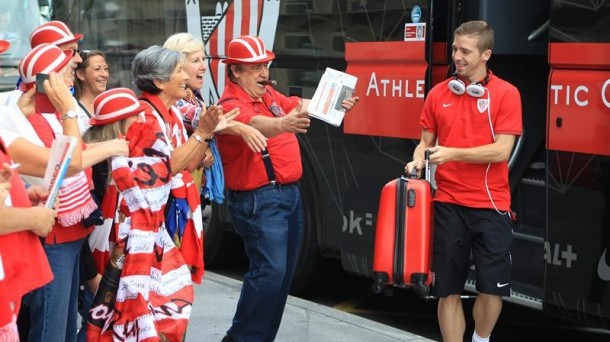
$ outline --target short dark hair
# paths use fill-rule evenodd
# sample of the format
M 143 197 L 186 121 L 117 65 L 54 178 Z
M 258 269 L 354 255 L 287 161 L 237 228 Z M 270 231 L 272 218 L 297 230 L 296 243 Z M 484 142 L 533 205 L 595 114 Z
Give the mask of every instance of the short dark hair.
M 237 83 L 237 79 L 236 78 L 233 74 L 232 70 L 232 66 L 235 66 L 238 71 L 243 71 L 244 69 L 243 65 L 239 64 L 228 64 L 227 67 L 228 71 L 227 76 L 231 82 L 236 83 Z

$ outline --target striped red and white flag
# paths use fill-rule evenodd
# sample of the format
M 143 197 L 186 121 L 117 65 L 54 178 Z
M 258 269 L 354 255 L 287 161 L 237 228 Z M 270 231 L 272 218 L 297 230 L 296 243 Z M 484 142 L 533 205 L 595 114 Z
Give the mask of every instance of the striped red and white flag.
M 202 26 L 208 25 L 214 28 L 209 32 L 190 32 L 194 34 L 201 34 L 205 45 L 206 56 L 209 56 L 208 68 L 204 77 L 204 85 L 201 94 L 208 103 L 216 103 L 223 91 L 226 83 L 226 65 L 220 61 L 226 57 L 225 48 L 233 38 L 245 35 L 259 36 L 264 42 L 267 49 L 273 49 L 280 7 L 280 0 L 235 0 L 229 4 L 218 2 L 216 6 L 215 13 L 201 16 Z

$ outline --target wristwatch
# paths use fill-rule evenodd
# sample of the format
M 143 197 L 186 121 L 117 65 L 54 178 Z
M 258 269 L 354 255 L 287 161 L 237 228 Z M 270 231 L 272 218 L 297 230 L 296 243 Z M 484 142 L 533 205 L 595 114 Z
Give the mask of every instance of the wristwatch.
M 77 114 L 75 110 L 69 110 L 69 111 L 65 113 L 62 117 L 62 120 L 70 119 L 74 119 L 77 118 Z
M 192 135 L 197 142 L 201 144 L 202 142 L 203 144 L 203 140 L 199 134 L 194 134 Z
M 209 144 L 213 139 L 213 135 L 209 138 L 203 139 L 200 134 L 195 133 L 192 135 L 198 143 L 202 143 L 205 142 Z

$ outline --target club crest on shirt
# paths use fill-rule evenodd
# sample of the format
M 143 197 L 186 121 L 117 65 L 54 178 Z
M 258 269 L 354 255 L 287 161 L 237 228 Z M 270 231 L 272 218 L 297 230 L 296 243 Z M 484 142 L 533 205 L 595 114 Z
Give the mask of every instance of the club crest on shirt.
M 483 113 L 488 110 L 489 102 L 489 100 L 487 99 L 478 99 L 477 103 L 477 107 L 480 113 Z

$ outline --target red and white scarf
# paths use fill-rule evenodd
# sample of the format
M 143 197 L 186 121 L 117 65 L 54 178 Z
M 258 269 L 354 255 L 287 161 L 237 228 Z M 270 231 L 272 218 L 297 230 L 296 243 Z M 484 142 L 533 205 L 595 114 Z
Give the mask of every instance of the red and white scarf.
M 114 183 L 108 184 L 100 205 L 103 221 L 102 225 L 95 226 L 88 238 L 88 242 L 93 255 L 94 263 L 99 274 L 104 274 L 106 266 L 110 259 L 110 252 L 116 243 L 117 239 L 119 211 L 118 209 L 119 193 Z
M 124 263 L 119 279 L 113 311 L 107 313 L 109 308 L 98 306 L 96 299 L 90 311 L 87 341 L 161 341 L 161 335 L 168 341 L 182 342 L 184 338 L 194 298 L 194 293 L 189 270 L 181 254 L 165 230 L 164 221 L 164 210 L 170 191 L 171 172 L 169 166 L 169 146 L 163 137 L 157 124 L 148 120 L 147 124 L 134 122 L 127 133 L 129 143 L 130 157 L 114 157 L 112 161 L 112 176 L 123 199 L 121 210 L 128 214 L 123 222 L 118 224 L 118 242 L 125 245 Z M 92 318 L 107 318 L 102 326 L 92 324 Z
M 73 176 L 64 179 L 59 190 L 58 197 L 59 200 L 57 222 L 64 227 L 68 227 L 73 225 L 88 217 L 98 207 L 90 194 L 90 186 L 89 181 L 84 171 L 82 171 Z
M 178 242 L 178 247 L 191 271 L 193 282 L 200 284 L 204 274 L 203 228 L 202 213 L 199 191 L 189 171 L 184 170 L 173 177 L 171 185 L 172 195 L 176 198 L 186 199 L 190 210 L 188 214 L 188 219 L 182 236 L 176 236 L 172 237 Z M 157 96 L 145 93 L 142 96 L 146 103 L 150 105 L 151 113 L 162 128 L 165 138 L 172 143 L 169 149 L 180 146 L 188 140 L 187 132 L 180 112 L 175 106 L 171 106 L 169 111 Z

